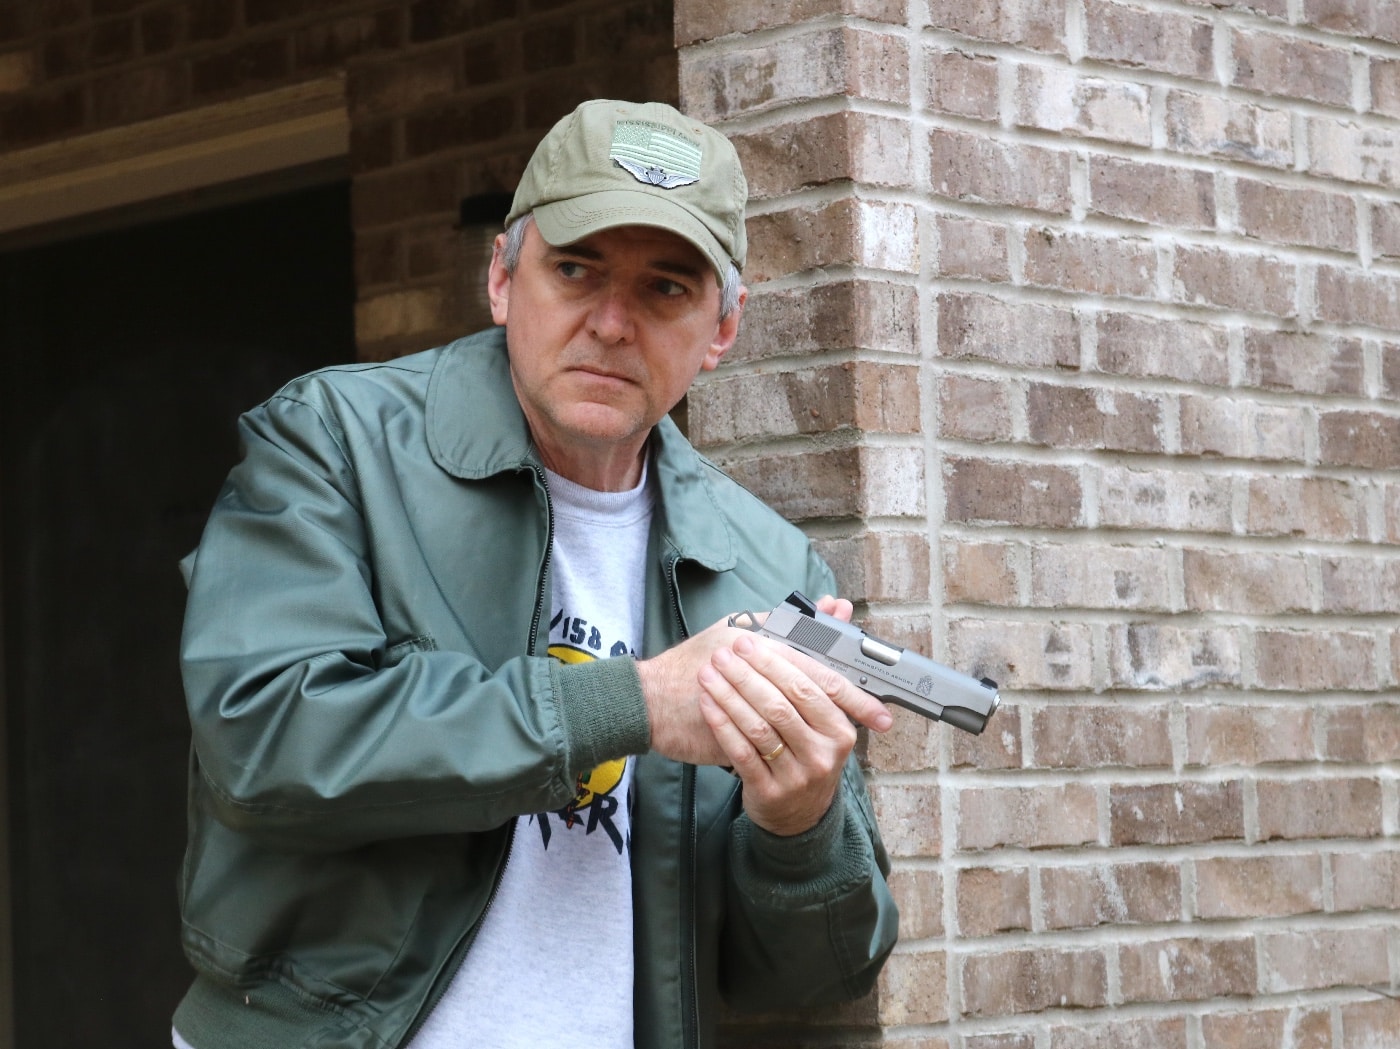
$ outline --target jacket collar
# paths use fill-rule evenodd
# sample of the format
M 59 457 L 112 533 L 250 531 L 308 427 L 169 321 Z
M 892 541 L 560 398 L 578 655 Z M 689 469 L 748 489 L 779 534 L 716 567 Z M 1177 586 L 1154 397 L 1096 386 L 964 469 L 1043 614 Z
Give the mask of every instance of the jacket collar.
M 426 435 L 432 459 L 447 473 L 464 480 L 480 480 L 503 472 L 542 469 L 524 416 L 511 384 L 504 327 L 494 327 L 442 347 L 429 382 L 426 407 Z M 727 518 L 721 511 L 707 473 L 715 468 L 703 460 L 667 416 L 653 429 L 650 441 L 651 469 L 656 481 L 665 539 L 677 556 L 717 571 L 732 569 L 737 561 Z

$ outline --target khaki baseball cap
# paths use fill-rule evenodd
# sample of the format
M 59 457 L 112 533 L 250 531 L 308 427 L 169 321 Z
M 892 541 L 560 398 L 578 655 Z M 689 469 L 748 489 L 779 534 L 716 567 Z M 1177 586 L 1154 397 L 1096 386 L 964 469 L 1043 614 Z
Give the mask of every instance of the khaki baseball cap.
M 731 262 L 742 268 L 747 250 L 744 216 L 748 189 L 736 151 L 724 135 L 665 104 L 596 100 L 581 104 L 547 133 L 528 162 L 505 224 L 531 212 L 543 239 L 554 246 L 568 245 L 600 231 L 620 226 L 639 225 L 669 230 L 695 245 L 711 262 L 722 284 Z

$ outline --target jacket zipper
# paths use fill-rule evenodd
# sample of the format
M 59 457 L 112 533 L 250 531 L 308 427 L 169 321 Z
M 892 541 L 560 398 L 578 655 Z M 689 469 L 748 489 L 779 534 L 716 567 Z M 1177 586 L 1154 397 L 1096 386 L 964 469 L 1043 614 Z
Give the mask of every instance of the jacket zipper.
M 698 969 L 696 939 L 695 891 L 698 844 L 698 820 L 696 810 L 696 767 L 686 763 L 682 773 L 682 815 L 686 823 L 685 854 L 681 868 L 683 879 L 681 887 L 683 912 L 685 916 L 682 947 L 685 967 L 685 1000 L 683 1004 L 682 1029 L 684 1045 L 697 1048 L 699 1043 Z M 667 560 L 667 576 L 677 632 L 681 640 L 689 636 L 680 608 L 676 569 L 679 558 L 673 555 Z
M 538 637 L 538 626 L 548 598 L 545 589 L 552 554 L 553 534 L 553 519 L 552 508 L 546 475 L 541 467 L 530 467 L 535 478 L 544 493 L 545 501 L 547 530 L 545 550 L 538 581 L 535 607 L 528 638 L 527 655 L 534 655 Z

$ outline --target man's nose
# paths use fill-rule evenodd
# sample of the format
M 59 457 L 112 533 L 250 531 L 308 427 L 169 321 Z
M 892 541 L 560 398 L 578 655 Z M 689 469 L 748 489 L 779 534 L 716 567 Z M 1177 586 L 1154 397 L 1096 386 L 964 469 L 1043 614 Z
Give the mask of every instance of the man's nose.
M 625 292 L 610 288 L 602 292 L 595 303 L 589 317 L 590 332 L 602 343 L 611 344 L 630 341 L 634 333 L 633 304 Z

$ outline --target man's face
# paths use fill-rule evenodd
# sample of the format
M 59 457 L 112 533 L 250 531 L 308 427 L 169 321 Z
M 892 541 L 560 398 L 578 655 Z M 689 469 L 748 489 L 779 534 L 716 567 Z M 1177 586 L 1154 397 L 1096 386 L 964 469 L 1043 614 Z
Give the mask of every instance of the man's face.
M 499 259 L 504 236 L 498 238 L 488 283 L 493 319 L 506 327 L 512 377 L 518 397 L 546 465 L 576 482 L 600 489 L 623 489 L 636 481 L 642 447 L 652 426 L 679 401 L 699 371 L 713 369 L 737 336 L 740 309 L 720 320 L 718 281 L 704 256 L 688 242 L 665 230 L 636 226 L 609 229 L 562 248 L 548 245 L 531 222 L 515 274 L 507 274 Z

